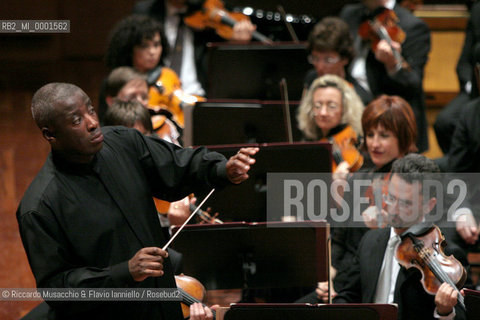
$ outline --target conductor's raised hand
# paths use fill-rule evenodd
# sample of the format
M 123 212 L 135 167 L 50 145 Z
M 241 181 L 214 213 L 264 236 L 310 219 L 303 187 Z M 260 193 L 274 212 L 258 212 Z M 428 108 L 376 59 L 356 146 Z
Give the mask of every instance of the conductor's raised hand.
M 142 281 L 149 277 L 158 277 L 164 275 L 163 267 L 164 259 L 168 257 L 168 252 L 157 247 L 146 247 L 139 250 L 128 262 L 129 271 L 135 281 Z
M 253 147 L 248 148 L 241 148 L 236 155 L 232 156 L 228 161 L 226 165 L 226 170 L 228 179 L 233 183 L 238 184 L 249 178 L 247 172 L 250 170 L 250 166 L 254 164 L 256 160 L 252 157 L 259 151 L 259 148 Z

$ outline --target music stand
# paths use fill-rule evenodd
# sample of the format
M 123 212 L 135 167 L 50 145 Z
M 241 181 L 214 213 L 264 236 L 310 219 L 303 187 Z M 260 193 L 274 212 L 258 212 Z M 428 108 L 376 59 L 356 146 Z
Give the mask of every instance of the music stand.
M 183 140 L 186 146 L 213 145 L 228 144 L 284 142 L 288 141 L 287 131 L 284 119 L 284 109 L 281 101 L 235 100 L 209 100 L 206 102 L 197 103 L 194 108 L 184 108 L 185 122 L 185 128 L 183 134 Z M 302 132 L 298 129 L 295 115 L 299 104 L 297 101 L 289 102 L 290 116 L 290 121 L 292 129 L 293 141 L 299 141 L 302 137 Z
M 464 300 L 465 302 L 467 319 L 470 320 L 480 320 L 480 291 L 468 289 L 463 289 L 465 294 L 465 298 Z
M 321 319 L 338 320 L 351 319 L 374 320 L 388 320 L 397 319 L 397 306 L 392 304 L 336 304 L 320 305 L 298 304 L 231 304 L 230 309 L 225 314 L 224 320 L 237 320 L 244 319 L 255 320 L 259 319 L 266 320 L 283 319 L 300 320 Z
M 212 211 L 220 214 L 219 218 L 224 221 L 236 221 L 259 222 L 267 220 L 267 173 L 297 173 L 331 172 L 331 144 L 322 142 L 305 142 L 303 143 L 282 143 L 243 145 L 213 146 L 207 146 L 210 150 L 222 153 L 227 159 L 236 154 L 241 147 L 258 146 L 261 150 L 255 155 L 256 161 L 249 171 L 249 178 L 241 184 L 228 187 L 222 190 L 218 190 L 205 204 L 205 208 L 211 207 Z M 279 212 L 277 216 L 282 217 L 284 212 Z
M 183 268 L 186 274 L 196 277 L 208 290 L 240 288 L 275 288 L 310 287 L 320 281 L 324 281 L 328 279 L 329 252 L 327 244 L 329 237 L 329 225 L 325 222 L 301 222 L 251 223 L 244 222 L 207 225 L 187 225 L 180 233 L 172 244 L 173 249 L 183 253 Z M 268 227 L 274 223 L 276 227 Z M 173 233 L 178 229 L 174 228 Z
M 209 43 L 208 48 L 208 74 L 207 95 L 209 99 L 247 99 L 270 100 L 281 100 L 279 84 L 282 78 L 285 78 L 288 84 L 288 93 L 290 100 L 300 100 L 302 95 L 305 75 L 312 67 L 307 60 L 306 43 L 276 43 L 272 45 L 267 45 L 256 43 L 243 44 L 223 43 Z

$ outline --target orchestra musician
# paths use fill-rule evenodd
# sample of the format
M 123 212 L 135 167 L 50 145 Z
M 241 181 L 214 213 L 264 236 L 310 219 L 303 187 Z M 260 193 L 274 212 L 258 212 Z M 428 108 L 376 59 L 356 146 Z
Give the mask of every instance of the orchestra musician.
M 135 100 L 141 103 L 145 109 L 150 110 L 149 105 L 149 92 L 147 83 L 144 75 L 136 71 L 130 67 L 122 66 L 124 67 L 118 67 L 111 71 L 105 82 L 106 103 L 111 106 L 115 98 L 122 101 L 131 101 Z M 152 131 L 159 137 L 172 143 L 180 145 L 179 141 L 181 128 L 176 124 L 174 115 L 163 115 L 151 114 Z M 118 125 L 123 123 L 111 123 L 111 120 L 109 125 Z M 108 125 L 106 119 L 104 119 L 104 125 Z
M 318 23 L 313 28 L 308 37 L 307 49 L 308 55 L 308 61 L 313 65 L 313 69 L 307 72 L 304 82 L 305 90 L 307 90 L 315 79 L 326 74 L 334 74 L 352 83 L 355 89 L 361 98 L 367 96 L 367 93 L 362 93 L 365 89 L 357 83 L 355 79 L 350 76 L 347 69 L 354 56 L 353 41 L 348 24 L 338 17 L 325 17 Z M 365 105 L 369 102 L 369 99 L 362 100 Z
M 404 320 L 445 319 L 466 319 L 464 311 L 457 302 L 459 292 L 446 282 L 441 285 L 434 296 L 427 293 L 421 282 L 422 275 L 417 268 L 406 269 L 398 265 L 395 255 L 401 234 L 411 227 L 420 223 L 435 207 L 437 199 L 434 193 L 428 199 L 424 194 L 422 188 L 423 181 L 436 179 L 435 173 L 439 172 L 438 166 L 431 160 L 417 154 L 411 154 L 395 161 L 392 166 L 391 176 L 388 182 L 388 190 L 385 199 L 389 227 L 368 231 L 362 239 L 352 263 L 349 268 L 341 271 L 346 273 L 347 283 L 333 300 L 334 303 L 396 303 L 398 307 L 398 319 Z M 446 255 L 452 254 L 465 266 L 469 265 L 463 251 L 449 243 L 445 250 Z
M 417 134 L 414 115 L 408 103 L 403 99 L 397 96 L 388 96 L 384 95 L 371 102 L 365 109 L 362 116 L 362 128 L 365 136 L 362 148 L 367 152 L 364 164 L 354 175 L 337 175 L 337 178 L 346 179 L 351 186 L 354 180 L 365 179 L 377 183 L 381 189 L 387 179 L 393 162 L 407 154 L 417 150 L 415 144 Z M 369 187 L 362 196 L 369 198 L 369 203 L 360 205 L 360 209 L 363 219 L 363 223 L 357 224 L 347 221 L 340 224 L 333 224 L 332 231 L 332 276 L 333 282 L 332 297 L 349 282 L 345 272 L 339 270 L 348 269 L 352 263 L 358 246 L 364 234 L 371 228 L 384 227 L 387 220 L 384 210 L 379 210 L 375 202 L 373 190 Z M 328 302 L 328 282 L 320 282 L 316 290 L 301 300 L 311 303 Z M 354 202 L 352 193 L 346 193 L 344 197 L 350 208 L 359 205 Z
M 167 243 L 159 223 L 152 197 L 156 196 L 171 201 L 180 199 L 193 192 L 207 191 L 214 187 L 221 187 L 240 183 L 246 179 L 258 148 L 243 148 L 228 161 L 218 153 L 208 152 L 205 148 L 184 149 L 160 139 L 145 137 L 138 130 L 121 127 L 100 127 L 97 115 L 89 97 L 77 86 L 65 83 L 50 83 L 40 88 L 34 95 L 32 101 L 32 113 L 35 121 L 52 150 L 43 167 L 23 196 L 17 211 L 17 219 L 22 240 L 38 288 L 176 288 L 168 251 L 160 248 Z M 51 319 L 132 319 L 136 318 L 179 319 L 182 315 L 179 302 L 171 301 L 48 301 Z M 202 319 L 208 310 L 203 310 Z
M 206 54 L 207 50 L 206 43 L 224 41 L 212 29 L 198 30 L 193 29 L 183 23 L 183 17 L 188 14 L 200 9 L 204 1 L 182 0 L 144 0 L 136 3 L 133 10 L 134 13 L 148 15 L 159 21 L 165 31 L 170 47 L 173 48 L 178 47 L 182 49 L 177 54 L 181 56 L 177 58 L 173 52 L 169 55 L 167 65 L 174 70 L 180 75 L 183 90 L 188 94 L 201 96 L 205 96 L 207 68 Z M 233 35 L 231 40 L 236 41 L 248 41 L 252 38 L 252 34 L 256 27 L 248 20 L 237 22 L 233 28 Z
M 155 86 L 153 85 L 148 88 L 148 107 L 157 113 L 162 114 L 167 114 L 170 120 L 174 122 L 179 128 L 183 127 L 183 111 L 180 103 L 175 94 L 177 90 L 181 90 L 181 84 L 176 73 L 172 70 L 163 66 L 164 61 L 164 57 L 168 52 L 168 44 L 161 25 L 156 21 L 150 17 L 137 15 L 133 15 L 125 18 L 117 23 L 111 34 L 111 38 L 107 49 L 106 58 L 107 65 L 112 69 L 124 66 L 132 67 L 138 72 L 148 76 L 150 72 L 158 71 L 158 78 L 154 82 L 155 85 L 161 80 L 162 84 Z M 104 104 L 105 96 L 105 82 L 100 93 L 99 114 L 103 123 L 103 116 L 106 111 Z
M 351 75 L 365 90 L 369 95 L 361 98 L 370 101 L 382 94 L 402 96 L 411 106 L 416 118 L 418 135 L 417 146 L 420 153 L 428 149 L 427 123 L 426 119 L 423 86 L 424 69 L 430 49 L 430 30 L 426 24 L 406 9 L 402 7 L 393 0 L 364 0 L 357 4 L 348 4 L 341 10 L 340 17 L 350 26 L 350 31 L 354 39 L 354 47 L 356 55 L 350 66 L 349 71 Z M 373 39 L 364 39 L 358 34 L 361 26 L 370 25 L 370 21 L 377 18 L 376 12 L 384 7 L 390 9 L 389 14 L 396 14 L 397 20 L 392 29 L 398 32 L 402 31 L 405 36 L 403 43 L 397 42 L 393 37 L 390 45 L 387 40 L 376 38 L 376 47 L 372 47 Z M 386 21 L 391 22 L 392 18 Z M 358 92 L 361 96 L 363 92 Z
M 471 100 L 478 97 L 479 93 L 478 86 L 476 66 L 480 61 L 479 50 L 477 49 L 480 44 L 480 2 L 475 2 L 472 6 L 469 19 L 465 31 L 465 39 L 463 48 L 456 67 L 456 71 L 460 88 L 459 94 L 443 108 L 435 120 L 434 127 L 435 132 L 438 143 L 443 153 L 447 154 L 452 144 L 452 137 L 454 133 L 456 125 L 460 118 L 462 113 L 465 109 L 464 106 Z M 437 163 L 443 170 L 442 163 Z
M 351 149 L 356 149 L 357 137 L 362 134 L 360 121 L 361 115 L 364 107 L 360 99 L 348 82 L 336 75 L 324 75 L 313 82 L 307 93 L 303 98 L 299 107 L 297 116 L 298 126 L 303 133 L 304 137 L 309 140 L 320 140 L 331 141 L 340 148 Z M 348 163 L 345 158 L 333 165 L 333 172 L 341 172 L 349 169 L 354 165 L 364 160 L 359 153 L 353 159 L 352 163 Z M 336 137 L 340 137 L 342 141 L 335 142 Z

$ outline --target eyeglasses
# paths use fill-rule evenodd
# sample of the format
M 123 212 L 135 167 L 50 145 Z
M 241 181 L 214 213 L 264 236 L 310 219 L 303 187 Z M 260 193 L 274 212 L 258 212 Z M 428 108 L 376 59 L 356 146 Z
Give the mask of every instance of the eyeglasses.
M 314 105 L 313 108 L 313 112 L 315 116 L 319 110 L 320 111 L 324 106 L 325 106 L 328 113 L 332 113 L 338 110 L 341 107 L 337 104 L 332 102 L 329 102 L 325 103 L 319 103 Z
M 383 199 L 387 205 L 392 206 L 398 203 L 398 205 L 399 209 L 403 210 L 407 210 L 411 209 L 413 204 L 412 202 L 408 200 L 400 199 L 389 193 L 382 195 Z
M 331 65 L 336 63 L 340 61 L 340 57 L 332 57 L 320 58 L 316 56 L 310 55 L 307 58 L 308 62 L 313 65 L 314 64 L 318 64 L 319 62 L 323 62 L 324 64 Z

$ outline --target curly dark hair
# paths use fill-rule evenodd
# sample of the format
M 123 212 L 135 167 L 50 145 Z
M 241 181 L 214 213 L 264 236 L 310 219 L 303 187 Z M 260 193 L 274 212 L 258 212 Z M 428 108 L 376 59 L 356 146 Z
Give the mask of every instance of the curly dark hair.
M 338 53 L 343 58 L 347 58 L 350 62 L 354 56 L 353 41 L 347 23 L 341 19 L 336 17 L 325 17 L 320 22 L 315 25 L 308 38 L 308 45 L 307 49 L 310 54 L 313 50 L 320 51 L 333 51 Z
M 105 57 L 106 64 L 111 69 L 121 66 L 132 66 L 133 62 L 133 51 L 135 46 L 141 45 L 143 40 L 152 40 L 157 32 L 160 34 L 162 49 L 162 54 L 160 58 L 159 64 L 163 65 L 163 59 L 168 53 L 169 47 L 161 23 L 151 17 L 144 15 L 130 15 L 117 23 L 111 33 L 109 43 Z

